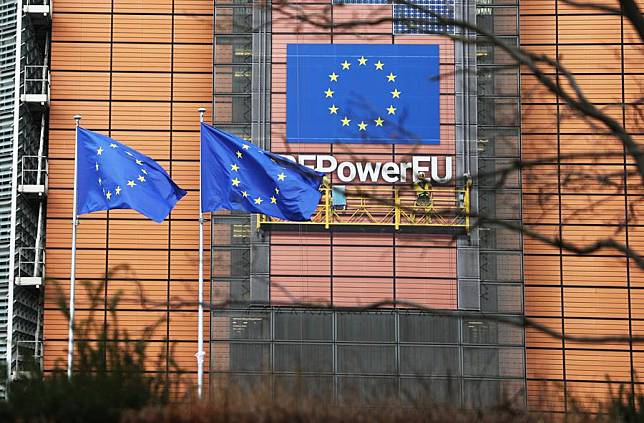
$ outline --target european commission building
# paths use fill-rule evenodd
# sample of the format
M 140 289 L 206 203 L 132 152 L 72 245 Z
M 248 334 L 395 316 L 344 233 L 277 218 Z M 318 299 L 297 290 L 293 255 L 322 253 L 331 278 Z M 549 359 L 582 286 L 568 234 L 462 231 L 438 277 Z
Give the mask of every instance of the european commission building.
M 602 9 L 573 7 L 563 0 L 414 0 L 410 2 L 367 0 L 270 2 L 183 0 L 3 0 L 0 101 L 0 318 L 0 351 L 11 378 L 20 377 L 33 360 L 47 373 L 66 366 L 68 323 L 63 304 L 69 304 L 75 132 L 74 114 L 82 115 L 81 126 L 115 139 L 155 159 L 188 194 L 160 225 L 131 210 L 112 210 L 83 215 L 78 226 L 75 301 L 76 342 L 91 342 L 116 329 L 129 341 L 145 340 L 150 373 L 179 378 L 185 391 L 197 383 L 199 220 L 199 108 L 206 107 L 205 122 L 326 174 L 320 203 L 310 222 L 295 223 L 249 213 L 222 211 L 205 215 L 205 390 L 226 382 L 245 387 L 270 386 L 273 391 L 369 400 L 433 398 L 472 407 L 490 405 L 507 398 L 538 408 L 565 410 L 569 398 L 591 401 L 608 393 L 610 382 L 634 386 L 644 365 L 644 347 L 633 343 L 597 344 L 573 340 L 585 335 L 644 335 L 644 277 L 632 258 L 613 248 L 578 254 L 551 239 L 584 245 L 608 235 L 636 250 L 644 245 L 644 234 L 636 217 L 642 182 L 619 140 L 569 110 L 562 98 L 541 85 L 530 68 L 517 66 L 518 47 L 559 58 L 575 76 L 591 101 L 609 111 L 635 138 L 644 132 L 641 122 L 628 107 L 641 96 L 642 43 L 626 18 Z M 594 175 L 623 175 L 622 189 L 606 188 Z M 563 335 L 561 339 L 521 324 L 523 317 Z M 581 151 L 612 152 L 603 158 L 571 157 Z

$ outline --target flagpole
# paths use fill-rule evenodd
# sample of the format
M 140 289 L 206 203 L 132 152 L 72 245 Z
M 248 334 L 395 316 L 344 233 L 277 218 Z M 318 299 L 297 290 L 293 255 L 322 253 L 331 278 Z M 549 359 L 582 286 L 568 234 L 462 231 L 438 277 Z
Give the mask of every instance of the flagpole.
M 72 248 L 71 267 L 70 284 L 69 327 L 68 343 L 67 366 L 67 375 L 70 380 L 72 376 L 73 359 L 74 345 L 74 322 L 75 300 L 75 284 L 76 262 L 76 252 L 77 230 L 78 223 L 77 212 L 77 172 L 78 150 L 78 130 L 80 123 L 81 115 L 74 115 L 75 125 L 74 163 L 73 209 L 72 230 Z
M 198 376 L 197 374 L 198 382 L 197 392 L 200 399 L 203 397 L 203 366 L 205 351 L 204 353 L 203 326 L 203 265 L 204 261 L 203 254 L 204 220 L 202 209 L 201 188 L 201 125 L 204 121 L 204 114 L 206 110 L 204 107 L 198 109 L 200 116 L 200 158 L 199 181 L 200 192 L 199 193 L 199 259 L 198 282 L 198 352 L 196 352 Z

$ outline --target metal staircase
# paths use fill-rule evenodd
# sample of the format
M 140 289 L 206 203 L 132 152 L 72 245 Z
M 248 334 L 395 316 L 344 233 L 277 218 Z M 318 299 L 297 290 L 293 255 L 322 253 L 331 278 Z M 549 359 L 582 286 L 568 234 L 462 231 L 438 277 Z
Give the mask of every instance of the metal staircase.
M 8 378 L 15 378 L 40 365 L 42 353 L 42 289 L 45 279 L 44 233 L 47 190 L 47 131 L 49 108 L 49 37 L 51 30 L 51 4 L 49 0 L 0 0 L 0 100 L 0 236 L 0 362 L 6 364 Z

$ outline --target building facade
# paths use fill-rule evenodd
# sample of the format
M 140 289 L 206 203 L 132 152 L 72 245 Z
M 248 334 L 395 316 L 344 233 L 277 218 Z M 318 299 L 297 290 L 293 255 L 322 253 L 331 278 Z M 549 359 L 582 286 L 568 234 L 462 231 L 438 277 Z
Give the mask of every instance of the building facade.
M 44 370 L 65 365 L 68 323 L 60 306 L 69 296 L 74 135 L 73 114 L 82 114 L 81 126 L 109 135 L 156 159 L 188 193 L 164 223 L 154 224 L 131 211 L 117 210 L 82 216 L 78 230 L 76 313 L 80 340 L 98 341 L 102 330 L 118 327 L 132 341 L 145 337 L 151 372 L 179 376 L 188 384 L 196 378 L 199 107 L 207 107 L 206 121 L 273 151 L 308 161 L 313 156 L 333 156 L 339 162 L 410 162 L 413 156 L 437 156 L 437 174 L 452 180 L 432 187 L 438 211 L 419 210 L 409 184 L 390 184 L 382 179 L 342 181 L 335 173 L 313 224 L 290 225 L 240 213 L 216 213 L 209 217 L 206 250 L 207 297 L 213 306 L 205 318 L 206 385 L 232 380 L 243 386 L 268 385 L 277 392 L 309 390 L 338 399 L 435 398 L 469 406 L 489 405 L 507 396 L 535 407 L 565 408 L 566 400 L 606 394 L 606 374 L 614 382 L 636 384 L 639 354 L 636 344 L 597 345 L 566 342 L 509 323 L 524 315 L 566 334 L 637 334 L 644 298 L 638 294 L 637 270 L 628 259 L 604 250 L 585 257 L 537 242 L 508 227 L 523 223 L 533 230 L 583 243 L 610 233 L 637 249 L 637 219 L 623 221 L 636 211 L 639 180 L 630 176 L 628 158 L 569 159 L 570 153 L 592 146 L 593 151 L 623 151 L 617 142 L 566 111 L 560 100 L 541 89 L 529 72 L 519 69 L 504 50 L 480 38 L 478 43 L 461 43 L 461 37 L 476 35 L 457 26 L 447 26 L 409 5 L 392 5 L 379 0 L 261 4 L 188 0 L 142 1 L 58 1 L 53 5 L 51 43 L 51 97 L 48 128 L 49 187 L 46 208 L 47 285 L 31 294 L 44 293 L 44 332 L 29 339 L 44 342 Z M 286 142 L 286 52 L 288 44 L 436 44 L 440 50 L 440 145 L 321 144 Z M 534 1 L 419 1 L 435 12 L 474 23 L 509 43 L 563 58 L 596 103 L 615 109 L 628 129 L 637 134 L 627 104 L 637 101 L 641 44 L 622 17 L 595 10 L 574 9 L 559 0 Z M 567 175 L 613 175 L 616 169 L 629 177 L 621 191 Z M 552 157 L 499 180 L 499 171 L 520 159 L 533 160 Z M 452 310 L 456 316 L 438 315 L 424 308 Z M 391 301 L 376 310 L 364 308 L 379 301 Z M 477 225 L 478 214 L 494 222 Z M 456 34 L 451 39 L 432 32 Z
M 51 12 L 49 3 L 36 1 L 26 2 L 5 1 L 0 4 L 1 25 L 0 36 L 2 40 L 0 120 L 0 177 L 2 184 L 0 196 L 0 353 L 9 377 L 15 377 L 34 360 L 40 361 L 42 354 L 42 313 L 45 252 L 44 245 L 47 187 L 47 165 L 49 97 L 49 51 L 51 27 Z M 1 389 L 4 396 L 4 385 Z

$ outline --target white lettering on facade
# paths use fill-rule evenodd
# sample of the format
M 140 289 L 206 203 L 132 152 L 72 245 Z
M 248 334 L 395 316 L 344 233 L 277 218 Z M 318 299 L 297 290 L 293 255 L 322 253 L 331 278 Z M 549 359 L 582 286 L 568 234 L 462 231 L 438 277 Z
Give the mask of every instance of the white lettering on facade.
M 337 175 L 341 182 L 351 182 L 355 178 L 356 174 L 356 167 L 353 163 L 349 162 L 343 162 L 338 165 L 337 170 Z M 345 175 L 345 169 L 349 169 L 349 175 Z
M 357 162 L 358 175 L 360 182 L 366 182 L 368 176 L 372 182 L 377 182 L 378 178 L 382 164 L 378 162 L 374 164 L 370 162 Z
M 376 182 L 380 179 L 388 183 L 409 182 L 408 171 L 411 170 L 412 181 L 417 182 L 419 173 L 424 173 L 436 183 L 446 183 L 452 180 L 453 174 L 453 157 L 447 156 L 411 156 L 411 163 L 407 162 L 396 163 L 392 162 L 357 162 L 347 161 L 338 163 L 337 159 L 331 155 L 314 155 L 307 154 L 298 156 L 284 155 L 288 159 L 324 173 L 335 173 L 341 182 L 353 182 L 357 177 L 360 182 Z

